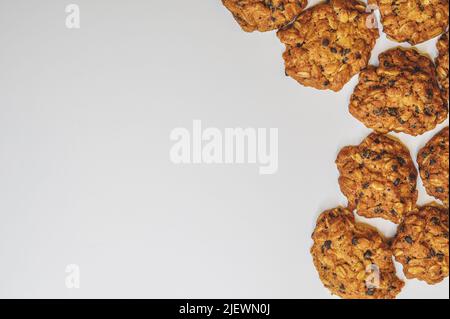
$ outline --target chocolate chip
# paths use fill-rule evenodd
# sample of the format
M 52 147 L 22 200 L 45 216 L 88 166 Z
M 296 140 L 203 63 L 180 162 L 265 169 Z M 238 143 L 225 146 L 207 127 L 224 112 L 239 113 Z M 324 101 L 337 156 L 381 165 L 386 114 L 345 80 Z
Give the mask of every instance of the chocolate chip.
M 370 259 L 373 255 L 371 251 L 369 250 L 367 250 L 364 254 L 364 258 L 366 259 Z
M 357 246 L 359 242 L 358 239 L 359 238 L 353 237 L 352 240 L 352 245 Z
M 373 296 L 375 293 L 375 288 L 369 288 L 368 290 L 367 288 L 366 295 L 371 296 Z
M 330 43 L 329 39 L 326 38 L 322 40 L 322 45 L 326 47 L 330 44 Z
M 388 114 L 395 117 L 398 116 L 398 112 L 397 108 L 396 108 L 391 107 L 387 109 Z
M 435 257 L 436 255 L 436 251 L 435 253 L 434 249 L 431 248 L 429 252 L 429 253 L 428 257 L 431 258 Z
M 344 48 L 346 49 L 343 49 L 342 54 L 344 55 L 348 55 L 351 51 L 352 50 L 348 48 Z
M 400 185 L 401 181 L 400 178 L 397 178 L 393 183 L 395 187 L 396 185 L 396 187 Z
M 413 244 L 413 239 L 409 236 L 407 236 L 404 238 L 407 243 L 409 244 Z
M 440 223 L 440 219 L 437 217 L 433 217 L 432 216 L 431 221 L 434 225 L 438 226 L 442 223 Z
M 406 164 L 406 160 L 401 157 L 397 157 L 397 160 L 400 165 L 403 166 Z
M 442 187 L 436 187 L 436 189 L 435 189 L 437 193 L 444 193 L 444 188 Z
M 371 152 L 369 149 L 364 149 L 361 155 L 362 155 L 362 157 L 367 159 L 370 158 Z
M 324 242 L 323 247 L 328 250 L 331 249 L 332 243 L 332 241 L 330 240 L 328 240 Z

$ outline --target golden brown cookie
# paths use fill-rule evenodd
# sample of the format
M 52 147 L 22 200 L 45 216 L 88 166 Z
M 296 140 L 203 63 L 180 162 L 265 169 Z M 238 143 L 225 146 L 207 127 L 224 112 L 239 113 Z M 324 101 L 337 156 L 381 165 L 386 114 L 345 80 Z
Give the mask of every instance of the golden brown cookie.
M 369 3 L 378 5 L 381 14 L 384 31 L 392 40 L 399 42 L 408 42 L 413 45 L 429 40 L 445 32 L 449 21 L 449 0 L 369 0 Z
M 398 224 L 402 221 L 404 215 L 415 207 L 418 198 L 417 183 L 417 171 L 407 148 L 397 140 L 385 135 L 371 133 L 359 146 L 348 146 L 342 149 L 338 155 L 336 162 L 340 174 L 339 183 L 341 190 L 349 202 L 349 209 L 356 210 L 359 215 L 369 218 L 383 218 Z
M 435 284 L 440 282 L 449 276 L 449 226 L 448 211 L 442 207 L 438 206 L 424 206 L 407 214 L 403 222 L 399 227 L 398 232 L 392 246 L 396 260 L 402 264 L 405 275 L 408 279 L 418 279 L 426 282 L 429 284 Z
M 393 299 L 399 294 L 404 284 L 396 275 L 392 252 L 382 236 L 374 229 L 366 225 L 355 222 L 354 215 L 345 208 L 337 208 L 323 212 L 318 219 L 316 228 L 312 236 L 314 243 L 311 252 L 315 266 L 324 285 L 334 294 L 346 299 Z
M 438 50 L 439 54 L 436 60 L 436 65 L 437 77 L 440 85 L 443 92 L 443 96 L 448 104 L 449 98 L 449 33 L 447 32 L 438 40 L 437 45 Z
M 248 32 L 259 31 L 263 32 L 277 29 L 293 21 L 298 14 L 307 6 L 307 0 L 222 0 L 223 3 L 231 12 L 244 31 Z
M 287 46 L 283 57 L 285 61 L 286 73 L 303 85 L 323 90 L 327 89 L 338 91 L 355 75 L 367 66 L 373 48 L 379 35 L 378 29 L 370 26 L 371 13 L 366 12 L 366 5 L 356 0 L 330 0 L 329 2 L 317 5 L 305 11 L 292 23 L 278 32 L 278 37 Z
M 449 127 L 446 127 L 431 139 L 419 152 L 417 159 L 419 165 L 420 173 L 423 183 L 428 194 L 440 200 L 448 207 L 449 205 Z
M 379 67 L 370 66 L 360 74 L 359 83 L 356 87 L 351 98 L 349 109 L 351 114 L 369 128 L 381 133 L 387 133 L 391 131 L 400 132 L 416 136 L 422 134 L 435 128 L 437 124 L 442 123 L 448 116 L 448 107 L 442 96 L 435 74 L 433 62 L 426 56 L 422 55 L 413 49 L 394 48 L 379 55 Z

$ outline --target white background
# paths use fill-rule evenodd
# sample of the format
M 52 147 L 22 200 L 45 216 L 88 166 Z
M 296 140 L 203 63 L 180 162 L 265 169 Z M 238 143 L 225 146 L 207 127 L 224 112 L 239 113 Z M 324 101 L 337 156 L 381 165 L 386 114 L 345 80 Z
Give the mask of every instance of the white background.
M 347 204 L 338 187 L 334 161 L 340 147 L 358 143 L 371 132 L 350 115 L 347 108 L 350 95 L 357 81 L 357 76 L 339 93 L 325 92 L 303 87 L 285 76 L 281 55 L 284 49 L 273 33 L 243 33 L 219 0 L 126 1 L 76 0 L 81 9 L 81 30 L 68 30 L 65 26 L 65 6 L 71 2 L 52 0 L 0 0 L 0 297 L 79 298 L 331 298 L 319 280 L 309 253 L 315 220 L 322 210 Z M 169 132 L 176 127 L 190 127 L 194 119 L 202 120 L 204 125 L 223 129 L 229 127 L 279 127 L 280 168 L 277 175 L 260 176 L 255 165 L 207 166 L 175 166 L 169 160 Z M 433 287 L 417 281 L 408 281 L 400 298 L 449 298 L 448 280 Z M 65 266 L 76 263 L 81 268 L 81 289 L 65 288 Z M 418 138 L 398 135 L 409 147 L 413 156 L 442 126 Z M 397 45 L 381 36 L 371 61 L 376 64 L 379 52 Z M 372 220 L 388 236 L 395 234 L 395 226 L 389 222 Z M 420 46 L 434 58 L 436 40 Z M 430 202 L 420 182 L 420 204 Z

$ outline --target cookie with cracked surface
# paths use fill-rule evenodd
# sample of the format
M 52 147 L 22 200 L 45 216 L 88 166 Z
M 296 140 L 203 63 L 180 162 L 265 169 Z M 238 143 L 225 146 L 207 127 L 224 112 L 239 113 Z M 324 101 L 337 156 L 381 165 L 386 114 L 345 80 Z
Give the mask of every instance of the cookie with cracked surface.
M 439 39 L 437 43 L 437 47 L 439 54 L 435 61 L 436 67 L 437 77 L 440 85 L 443 92 L 443 96 L 448 104 L 449 100 L 449 33 L 447 32 Z
M 369 3 L 376 4 L 379 8 L 381 15 L 384 31 L 390 39 L 399 42 L 408 42 L 413 45 L 429 40 L 445 32 L 449 21 L 449 0 L 369 0 Z
M 349 110 L 352 115 L 366 126 L 380 133 L 401 132 L 415 136 L 422 134 L 433 129 L 447 118 L 448 112 L 448 107 L 443 97 L 437 81 L 433 62 L 426 56 L 421 54 L 414 49 L 395 48 L 380 54 L 378 67 L 370 66 L 360 74 L 359 82 L 354 91 L 350 101 Z
M 408 279 L 418 279 L 426 282 L 429 284 L 437 284 L 449 276 L 449 218 L 448 211 L 441 206 L 431 206 L 422 207 L 407 214 L 403 222 L 399 227 L 398 232 L 392 246 L 396 260 L 402 264 L 405 275 Z
M 318 219 L 316 228 L 312 236 L 314 242 L 311 252 L 315 266 L 324 285 L 334 294 L 346 299 L 394 299 L 399 293 L 405 284 L 397 277 L 393 261 L 392 251 L 381 235 L 374 229 L 364 224 L 356 223 L 352 212 L 344 208 L 337 208 L 323 212 Z M 375 271 L 379 271 L 379 285 L 375 287 L 372 277 Z
M 431 139 L 419 152 L 417 158 L 421 178 L 428 194 L 442 201 L 445 206 L 449 207 L 449 127 L 446 127 Z
M 417 183 L 417 172 L 409 151 L 402 143 L 389 136 L 373 133 L 356 146 L 348 146 L 343 148 L 338 155 L 336 162 L 340 174 L 339 181 L 340 189 L 349 201 L 349 209 L 356 210 L 358 214 L 367 218 L 383 218 L 398 224 L 402 221 L 404 215 L 415 207 L 418 198 Z
M 337 92 L 355 75 L 367 66 L 373 48 L 379 36 L 379 29 L 370 27 L 367 22 L 372 18 L 371 13 L 366 12 L 366 7 L 364 3 L 354 0 L 330 0 L 330 3 L 322 3 L 304 11 L 299 16 L 293 23 L 278 31 L 278 37 L 286 46 L 286 50 L 283 55 L 287 75 L 298 81 L 302 85 L 323 90 L 329 89 Z
M 307 0 L 222 0 L 224 5 L 233 15 L 244 31 L 248 32 L 259 31 L 264 32 L 278 29 L 294 20 L 297 15 L 307 6 Z

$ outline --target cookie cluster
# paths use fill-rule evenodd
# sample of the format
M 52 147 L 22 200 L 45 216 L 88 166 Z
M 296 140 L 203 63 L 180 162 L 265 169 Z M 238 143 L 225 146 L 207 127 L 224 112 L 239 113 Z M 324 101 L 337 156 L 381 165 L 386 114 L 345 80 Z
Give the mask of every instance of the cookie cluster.
M 367 218 L 382 218 L 398 224 L 397 235 L 391 240 L 385 240 L 390 255 L 388 259 L 392 261 L 392 257 L 402 265 L 406 278 L 422 280 L 429 284 L 437 284 L 449 276 L 449 210 L 448 206 L 449 164 L 449 128 L 446 127 L 432 138 L 419 152 L 416 160 L 419 167 L 418 172 L 408 149 L 398 140 L 391 136 L 375 132 L 371 134 L 358 145 L 345 147 L 339 152 L 336 162 L 339 173 L 339 184 L 342 192 L 348 199 L 347 213 L 353 216 L 353 212 Z M 422 207 L 417 206 L 417 181 L 419 174 L 428 193 L 443 204 L 431 203 Z M 375 291 L 382 294 L 380 298 L 391 298 L 393 292 L 399 293 L 396 277 L 391 277 L 379 271 L 379 276 L 393 280 L 393 290 L 387 291 L 380 285 Z M 369 295 L 360 295 L 360 298 L 375 298 L 377 294 Z M 313 233 L 314 245 L 321 244 L 317 240 L 317 236 Z M 322 228 L 320 216 L 315 230 Z M 315 258 L 320 258 L 314 247 L 312 253 Z M 379 262 L 374 261 L 375 267 L 380 267 Z M 316 265 L 319 273 L 324 270 Z M 362 282 L 367 281 L 364 276 Z M 347 248 L 344 253 L 349 253 Z
M 307 0 L 221 0 L 245 32 L 277 30 L 277 36 L 286 47 L 283 57 L 285 64 L 285 73 L 304 86 L 325 90 L 340 91 L 355 75 L 360 74 L 349 104 L 349 112 L 373 132 L 358 145 L 344 147 L 337 156 L 336 163 L 339 173 L 339 187 L 348 200 L 348 208 L 340 207 L 326 211 L 319 216 L 312 238 L 314 243 L 311 252 L 315 266 L 324 285 L 333 293 L 343 298 L 362 299 L 392 299 L 399 294 L 405 284 L 397 276 L 393 259 L 402 264 L 406 278 L 422 280 L 430 284 L 437 284 L 449 276 L 449 130 L 448 126 L 437 134 L 420 150 L 416 160 L 419 171 L 406 146 L 392 136 L 386 135 L 390 132 L 400 132 L 414 136 L 423 134 L 434 129 L 448 118 L 449 75 L 448 34 L 449 4 L 449 0 L 369 0 L 369 6 L 358 0 L 329 0 L 307 9 Z M 434 62 L 426 55 L 413 48 L 395 48 L 379 54 L 379 66 L 369 65 L 371 53 L 380 35 L 374 9 L 380 10 L 383 31 L 390 40 L 416 45 L 443 34 L 437 42 L 438 56 Z M 354 213 L 367 218 L 382 218 L 399 225 L 396 237 L 388 241 L 374 228 L 356 221 Z M 418 193 L 417 182 L 419 176 L 428 194 L 436 198 L 442 204 L 432 203 L 421 207 L 417 206 Z

